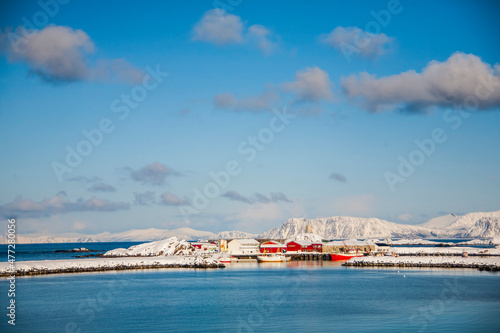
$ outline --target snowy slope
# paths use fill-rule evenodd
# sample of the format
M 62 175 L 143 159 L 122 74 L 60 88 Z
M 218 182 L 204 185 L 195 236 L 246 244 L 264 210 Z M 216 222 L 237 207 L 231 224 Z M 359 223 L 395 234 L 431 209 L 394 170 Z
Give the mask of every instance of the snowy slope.
M 447 214 L 447 215 L 436 217 L 422 224 L 420 224 L 420 226 L 428 228 L 444 228 L 452 224 L 461 217 L 460 215 L 452 214 Z
M 354 217 L 336 216 L 336 217 L 312 219 L 299 218 L 294 218 L 290 219 L 279 228 L 272 229 L 258 236 L 263 238 L 289 239 L 305 231 L 307 225 L 311 225 L 313 234 L 315 233 L 326 239 L 343 238 L 380 238 L 421 237 L 431 237 L 435 235 L 431 229 L 418 226 L 406 225 L 394 223 L 375 218 L 360 218 Z
M 480 237 L 491 237 L 489 236 L 479 236 L 485 234 L 491 234 L 492 237 L 495 232 L 498 236 L 498 228 L 500 221 L 500 210 L 495 212 L 481 213 L 470 213 L 462 216 L 450 225 L 443 229 L 450 232 L 454 232 L 464 234 L 474 234 Z
M 321 236 L 314 233 L 307 233 L 303 232 L 296 235 L 292 238 L 286 240 L 285 243 L 285 244 L 291 241 L 306 241 L 314 243 L 321 243 L 323 239 Z
M 460 216 L 452 216 L 451 214 L 433 219 L 421 225 L 420 226 L 433 228 L 447 237 L 458 238 L 467 238 L 471 237 L 486 238 L 498 236 L 500 235 L 500 211 L 493 212 L 479 212 L 471 213 Z
M 222 231 L 215 235 L 215 239 L 249 239 L 256 238 L 258 235 L 240 231 Z
M 196 249 L 189 243 L 183 240 L 179 241 L 175 236 L 167 239 L 136 245 L 128 248 L 129 249 L 119 248 L 109 251 L 104 254 L 105 257 L 110 256 L 161 256 L 184 255 L 190 255 L 195 253 Z

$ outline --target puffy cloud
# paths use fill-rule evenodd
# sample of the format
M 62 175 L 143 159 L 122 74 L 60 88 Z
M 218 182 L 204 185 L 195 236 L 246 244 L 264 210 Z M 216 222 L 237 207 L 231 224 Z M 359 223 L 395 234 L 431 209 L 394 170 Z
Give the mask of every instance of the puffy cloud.
M 227 93 L 219 94 L 214 97 L 214 104 L 217 108 L 235 111 L 248 111 L 257 112 L 271 109 L 273 103 L 279 99 L 278 95 L 275 92 L 267 91 L 260 95 L 245 97 L 239 100 L 231 93 Z
M 280 99 L 285 99 L 281 94 L 285 91 L 292 92 L 293 101 L 291 103 L 294 109 L 293 113 L 304 115 L 317 115 L 322 112 L 319 102 L 333 99 L 333 95 L 331 91 L 331 82 L 327 73 L 318 67 L 307 68 L 296 72 L 295 81 L 282 84 L 277 88 L 269 84 L 264 92 L 260 95 L 244 97 L 239 99 L 230 93 L 225 93 L 214 96 L 213 104 L 217 108 L 235 111 L 243 111 L 258 112 L 272 109 Z
M 296 102 L 318 102 L 322 100 L 331 100 L 333 97 L 331 90 L 331 82 L 328 73 L 318 67 L 308 68 L 307 68 L 296 73 L 294 82 L 283 84 L 284 89 L 294 93 Z
M 163 164 L 158 162 L 153 163 L 145 166 L 138 170 L 134 170 L 127 168 L 130 172 L 130 176 L 132 180 L 143 183 L 141 184 L 157 185 L 157 186 L 165 184 L 165 180 L 167 176 L 179 176 L 182 174 L 170 168 Z
M 261 25 L 256 24 L 248 27 L 248 34 L 250 41 L 255 43 L 260 50 L 265 54 L 270 54 L 277 48 L 277 44 L 271 40 L 273 36 L 270 30 L 265 27 Z
M 500 82 L 499 77 L 500 65 L 495 63 L 494 67 L 474 55 L 456 52 L 443 62 L 432 61 L 419 73 L 413 70 L 390 76 L 378 78 L 374 75 L 364 73 L 341 79 L 341 86 L 348 97 L 361 101 L 362 105 L 372 112 L 378 112 L 399 109 L 416 112 L 421 112 L 430 107 L 454 107 L 458 105 L 470 105 L 481 110 L 500 107 Z
M 267 28 L 261 25 L 256 24 L 252 25 L 246 29 L 240 17 L 236 15 L 227 13 L 224 9 L 217 8 L 209 10 L 203 14 L 202 18 L 197 22 L 192 31 L 193 34 L 191 39 L 195 41 L 200 41 L 210 43 L 217 45 L 240 44 L 246 44 L 254 46 L 261 50 L 265 54 L 271 54 L 277 47 L 277 43 L 274 41 L 277 37 Z
M 280 192 L 276 192 L 278 193 L 270 193 L 270 196 L 266 196 L 259 193 L 255 193 L 255 201 L 258 202 L 262 203 L 281 202 L 279 201 L 291 203 L 293 202 L 289 199 L 288 199 L 286 195 Z
M 86 211 L 106 211 L 108 212 L 129 209 L 129 204 L 121 202 L 112 202 L 108 200 L 101 199 L 94 196 L 86 200 L 80 199 L 74 202 L 68 201 L 63 194 L 56 194 L 55 196 L 38 201 L 31 200 L 18 197 L 11 202 L 4 205 L 0 205 L 0 211 L 3 216 L 8 217 L 45 217 L 57 214 Z
M 357 27 L 341 27 L 339 26 L 332 30 L 329 34 L 325 34 L 320 37 L 321 41 L 341 51 L 348 62 L 350 62 L 352 54 L 357 54 L 362 57 L 372 59 L 383 54 L 387 53 L 394 38 L 389 37 L 383 33 L 375 34 L 364 31 Z
M 280 192 L 272 193 L 268 197 L 260 193 L 256 192 L 253 197 L 246 197 L 235 191 L 227 191 L 221 196 L 231 200 L 243 202 L 249 204 L 263 203 L 265 204 L 270 203 L 283 202 L 292 203 L 292 201 L 284 194 Z
M 336 181 L 345 183 L 346 181 L 346 177 L 344 175 L 337 173 L 331 173 L 329 177 L 331 179 Z
M 189 205 L 191 201 L 187 198 L 182 199 L 170 192 L 166 192 L 161 195 L 161 199 L 163 204 L 169 206 L 178 206 Z
M 224 197 L 234 201 L 238 201 L 250 204 L 254 203 L 248 198 L 235 191 L 228 191 L 221 195 Z
M 96 80 L 108 82 L 126 82 L 139 83 L 143 77 L 142 72 L 131 65 L 123 59 L 98 60 L 96 67 L 91 67 L 89 63 L 89 57 L 95 50 L 94 44 L 88 35 L 83 30 L 62 26 L 50 25 L 40 30 L 28 30 L 20 26 L 14 31 L 8 29 L 4 32 L 0 31 L 0 53 L 5 54 L 10 62 L 21 62 L 27 65 L 30 72 L 36 75 L 45 81 L 53 83 L 60 83 L 87 80 Z
M 156 203 L 156 196 L 154 192 L 152 191 L 146 191 L 148 192 L 138 193 L 134 193 L 135 200 L 134 203 L 138 205 L 142 205 L 145 206 L 150 205 Z
M 205 12 L 203 16 L 199 22 L 197 22 L 193 29 L 193 35 L 192 40 L 197 40 L 210 43 L 213 43 L 217 45 L 222 45 L 235 43 L 239 43 L 243 41 L 243 24 L 240 17 L 226 12 L 225 10 L 216 8 Z
M 117 189 L 113 186 L 102 182 L 101 183 L 97 183 L 90 186 L 88 190 L 91 192 L 115 192 L 116 190 Z

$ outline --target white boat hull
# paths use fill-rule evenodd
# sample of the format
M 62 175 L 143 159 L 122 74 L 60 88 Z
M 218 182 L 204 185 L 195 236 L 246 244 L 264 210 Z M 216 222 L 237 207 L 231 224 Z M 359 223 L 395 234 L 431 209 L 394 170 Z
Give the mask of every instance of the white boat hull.
M 282 256 L 257 256 L 258 263 L 259 262 L 263 262 L 261 263 L 270 262 L 286 262 L 290 261 L 290 257 Z

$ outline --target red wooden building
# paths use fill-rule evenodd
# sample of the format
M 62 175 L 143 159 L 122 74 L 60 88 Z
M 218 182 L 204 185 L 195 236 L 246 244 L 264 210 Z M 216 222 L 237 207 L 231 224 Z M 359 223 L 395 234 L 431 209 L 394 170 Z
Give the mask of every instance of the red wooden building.
M 322 244 L 320 243 L 313 243 L 309 241 L 295 240 L 297 241 L 292 241 L 288 243 L 287 244 L 287 252 L 322 252 Z
M 203 251 L 214 251 L 216 250 L 218 246 L 216 243 L 202 242 L 192 242 L 191 245 L 195 248 L 199 249 Z
M 287 246 L 278 242 L 274 241 L 269 241 L 262 243 L 260 246 L 260 252 L 263 253 L 280 253 L 284 251 L 282 250 L 286 250 Z

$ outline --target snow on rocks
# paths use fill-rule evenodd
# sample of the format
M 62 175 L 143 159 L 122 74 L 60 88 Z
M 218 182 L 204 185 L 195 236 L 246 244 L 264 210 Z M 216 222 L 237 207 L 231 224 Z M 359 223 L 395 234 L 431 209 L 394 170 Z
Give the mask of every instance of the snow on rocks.
M 198 251 L 189 243 L 184 240 L 178 241 L 176 237 L 172 237 L 168 239 L 136 245 L 126 249 L 120 248 L 109 251 L 104 254 L 104 258 L 100 258 L 69 260 L 26 261 L 16 262 L 15 267 L 15 275 L 28 275 L 62 273 L 89 272 L 113 270 L 138 269 L 161 268 L 220 268 L 225 267 L 218 259 Z M 10 263 L 0 263 L 0 276 L 8 276 L 12 273 Z
M 344 264 L 345 266 L 378 267 L 431 267 L 454 268 L 476 268 L 481 270 L 500 271 L 500 257 L 476 257 L 472 258 L 450 257 L 387 257 L 366 257 L 352 258 Z
M 104 254 L 104 257 L 140 256 L 160 256 L 183 255 L 194 255 L 197 251 L 191 244 L 184 240 L 179 241 L 175 236 L 167 239 L 146 243 L 133 246 L 127 249 L 119 248 L 109 251 Z
M 205 258 L 201 256 L 159 256 L 157 257 L 133 257 L 111 258 L 100 258 L 68 260 L 23 261 L 15 263 L 15 273 L 10 272 L 10 263 L 0 263 L 0 276 L 10 276 L 11 274 L 22 275 L 32 275 L 62 273 L 93 272 L 101 271 L 137 269 L 162 268 L 220 268 L 224 267 L 217 259 L 209 258 Z
M 462 247 L 392 247 L 390 251 L 394 254 L 402 255 L 425 256 L 439 256 L 462 255 L 465 251 L 469 255 L 500 256 L 500 249 L 496 248 L 484 248 Z

